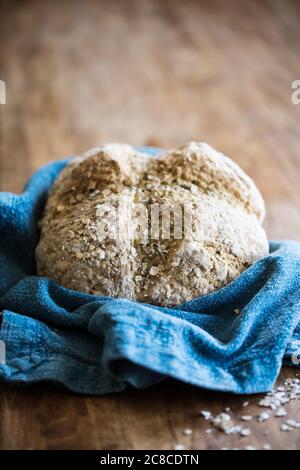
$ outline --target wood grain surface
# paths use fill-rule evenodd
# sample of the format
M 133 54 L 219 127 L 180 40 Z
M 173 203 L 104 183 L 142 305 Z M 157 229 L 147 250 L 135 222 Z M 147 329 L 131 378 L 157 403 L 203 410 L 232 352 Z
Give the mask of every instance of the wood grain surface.
M 231 156 L 253 177 L 264 195 L 267 206 L 266 228 L 270 238 L 300 238 L 300 105 L 291 104 L 292 82 L 300 77 L 300 2 L 283 0 L 265 1 L 179 0 L 111 1 L 24 1 L 0 0 L 0 78 L 7 84 L 7 103 L 0 106 L 0 190 L 19 192 L 31 173 L 40 166 L 54 159 L 73 154 L 105 142 L 126 142 L 138 145 L 149 144 L 172 148 L 188 140 L 204 140 Z M 208 392 L 171 381 L 144 391 L 129 390 L 124 393 L 102 397 L 82 397 L 45 384 L 17 390 L 3 385 L 0 389 L 0 448 L 5 449 L 155 449 L 171 449 L 179 443 L 188 448 L 205 449 L 253 445 L 260 449 L 267 442 L 274 448 L 300 448 L 299 430 L 289 433 L 280 432 L 280 418 L 252 424 L 253 434 L 246 438 L 227 436 L 217 430 L 208 436 L 204 431 L 208 425 L 197 415 L 202 408 L 219 412 L 229 405 L 237 417 L 244 413 L 242 405 L 246 398 Z M 299 401 L 294 400 L 288 407 L 290 417 L 300 419 Z M 257 406 L 257 397 L 251 397 L 248 413 L 257 414 L 263 410 Z M 295 376 L 294 369 L 285 369 L 283 375 Z M 183 435 L 184 428 L 193 428 L 192 436 Z

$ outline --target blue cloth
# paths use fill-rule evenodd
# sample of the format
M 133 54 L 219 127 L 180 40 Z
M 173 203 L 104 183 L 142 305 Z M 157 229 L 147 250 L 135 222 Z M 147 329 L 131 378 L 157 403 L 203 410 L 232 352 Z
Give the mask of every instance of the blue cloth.
M 37 222 L 41 215 L 48 192 L 58 174 L 66 164 L 66 160 L 52 163 L 35 173 L 21 195 L 0 193 L 0 311 L 3 311 L 0 338 L 6 345 L 6 363 L 0 365 L 0 379 L 13 384 L 27 384 L 39 381 L 52 381 L 79 393 L 98 394 L 120 391 L 130 385 L 141 389 L 171 377 L 203 388 L 241 393 L 256 393 L 270 390 L 283 364 L 293 365 L 300 353 L 300 244 L 293 242 L 271 242 L 269 255 L 248 269 L 235 281 L 219 291 L 203 296 L 176 308 L 164 308 L 136 303 L 131 301 L 94 296 L 69 290 L 46 278 L 36 276 L 34 252 L 38 239 Z M 237 307 L 241 312 L 238 316 L 234 311 Z

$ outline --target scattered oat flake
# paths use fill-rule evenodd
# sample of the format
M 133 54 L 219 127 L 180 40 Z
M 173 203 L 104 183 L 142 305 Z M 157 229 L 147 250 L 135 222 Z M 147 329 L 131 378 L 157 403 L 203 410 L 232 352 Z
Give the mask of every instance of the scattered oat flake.
M 155 276 L 159 273 L 159 269 L 157 267 L 153 266 L 150 268 L 149 274 L 150 272 L 150 275 Z
M 233 426 L 230 430 L 229 434 L 236 434 L 241 432 L 242 428 L 240 425 L 236 425 L 238 426 Z
M 285 404 L 289 403 L 289 402 L 291 398 L 284 398 L 284 397 L 280 399 L 280 402 L 281 404 Z
M 209 428 L 205 430 L 206 435 L 207 434 L 211 434 L 213 430 L 212 428 Z
M 241 420 L 244 421 L 250 421 L 252 420 L 252 416 L 250 415 L 243 415 L 242 417 L 241 415 Z
M 199 413 L 207 420 L 209 420 L 210 419 L 212 415 L 210 411 L 204 410 L 203 410 Z
M 221 430 L 226 434 L 231 434 L 239 432 L 239 427 L 234 426 L 231 418 L 229 414 L 225 413 L 220 413 L 220 414 L 216 416 L 211 418 L 210 420 L 215 427 Z
M 292 428 L 284 423 L 281 425 L 281 431 L 286 432 L 292 431 L 291 430 Z
M 265 395 L 258 403 L 259 406 L 269 408 L 274 411 L 273 417 L 283 417 L 287 415 L 287 412 L 283 406 L 287 403 L 294 399 L 300 399 L 300 379 L 298 378 L 290 378 L 285 380 L 283 385 L 276 387 Z M 235 434 L 239 434 L 246 437 L 251 435 L 251 429 L 234 424 L 232 416 L 228 413 L 232 410 L 226 406 L 225 411 L 215 416 L 209 410 L 202 410 L 200 414 L 216 428 L 228 435 Z M 300 429 L 300 420 L 288 419 L 286 422 L 282 423 L 280 429 L 284 432 L 290 432 L 296 429 Z M 264 422 L 272 417 L 272 413 L 269 411 L 262 411 L 257 417 L 258 422 Z M 250 422 L 254 417 L 246 414 L 239 417 L 240 421 Z M 271 445 L 267 443 L 262 445 L 261 449 L 266 450 L 271 450 Z M 213 428 L 205 429 L 205 434 L 212 434 Z M 252 445 L 245 447 L 245 450 L 256 450 Z M 246 401 L 242 403 L 243 408 L 249 405 L 249 401 Z M 266 436 L 269 434 L 269 430 L 265 430 L 262 435 Z M 225 447 L 221 450 L 235 450 L 230 448 Z
M 294 419 L 291 419 L 287 420 L 285 424 L 293 428 L 300 428 L 300 421 L 292 420 Z
M 175 450 L 185 450 L 185 446 L 181 444 L 176 444 L 174 447 Z
M 234 308 L 234 313 L 238 315 L 240 314 L 240 309 L 236 308 L 235 310 Z
M 186 429 L 182 432 L 186 435 L 191 435 L 193 431 L 191 430 L 193 429 L 188 429 L 190 428 Z
M 240 432 L 241 436 L 245 437 L 251 435 L 251 430 L 248 428 L 243 428 Z
M 262 412 L 257 418 L 257 419 L 259 422 L 263 422 L 269 419 L 271 415 L 270 414 L 266 412 Z
M 276 411 L 275 416 L 276 417 L 283 417 L 287 415 L 287 413 L 285 409 L 284 408 L 280 408 Z
M 276 397 L 268 396 L 266 396 L 266 397 L 259 401 L 258 404 L 259 406 L 264 407 L 268 407 L 272 409 L 273 410 L 275 410 L 281 403 Z
M 271 450 L 271 445 L 269 444 L 264 444 L 263 446 L 263 450 Z

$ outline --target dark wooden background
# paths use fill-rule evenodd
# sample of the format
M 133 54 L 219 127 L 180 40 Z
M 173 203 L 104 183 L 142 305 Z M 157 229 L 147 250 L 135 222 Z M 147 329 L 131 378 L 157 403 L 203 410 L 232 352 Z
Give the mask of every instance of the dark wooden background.
M 31 173 L 46 162 L 107 142 L 126 142 L 138 145 L 148 144 L 169 147 L 180 145 L 189 140 L 204 140 L 231 156 L 253 177 L 264 195 L 267 206 L 266 227 L 270 238 L 300 238 L 300 138 L 300 107 L 291 103 L 291 82 L 300 78 L 300 3 L 296 1 L 273 0 L 265 1 L 182 0 L 108 1 L 24 1 L 0 0 L 0 78 L 7 83 L 7 105 L 0 105 L 0 190 L 19 192 Z M 279 422 L 256 423 L 254 434 L 248 438 L 225 437 L 219 431 L 207 436 L 203 431 L 206 426 L 196 414 L 204 407 L 218 412 L 230 405 L 237 415 L 243 413 L 241 404 L 246 398 L 205 392 L 182 384 L 170 382 L 145 391 L 129 391 L 118 395 L 102 397 L 83 397 L 46 385 L 17 389 L 0 386 L 0 447 L 5 449 L 20 448 L 115 448 L 172 448 L 179 443 L 191 448 L 243 447 L 250 444 L 259 447 L 266 441 L 276 448 L 299 448 L 299 431 L 284 433 L 279 431 Z M 299 401 L 293 401 L 289 411 L 300 419 Z M 251 413 L 259 412 L 256 398 L 251 398 Z M 184 436 L 182 430 L 188 426 L 194 430 L 192 436 Z M 283 374 L 294 375 L 295 370 L 285 370 Z M 271 432 L 266 438 L 262 432 L 267 429 Z

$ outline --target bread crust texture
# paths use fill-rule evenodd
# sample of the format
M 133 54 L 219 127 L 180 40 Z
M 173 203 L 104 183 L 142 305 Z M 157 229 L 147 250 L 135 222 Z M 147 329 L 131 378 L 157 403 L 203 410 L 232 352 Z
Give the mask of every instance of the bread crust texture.
M 191 142 L 177 150 L 159 151 L 156 156 L 124 144 L 111 144 L 90 150 L 82 156 L 73 158 L 59 175 L 52 188 L 40 223 L 41 233 L 36 252 L 37 274 L 53 280 L 68 288 L 100 296 L 124 298 L 145 303 L 170 307 L 178 305 L 226 286 L 245 270 L 269 252 L 268 240 L 262 224 L 265 214 L 264 201 L 253 181 L 232 160 L 203 142 Z

